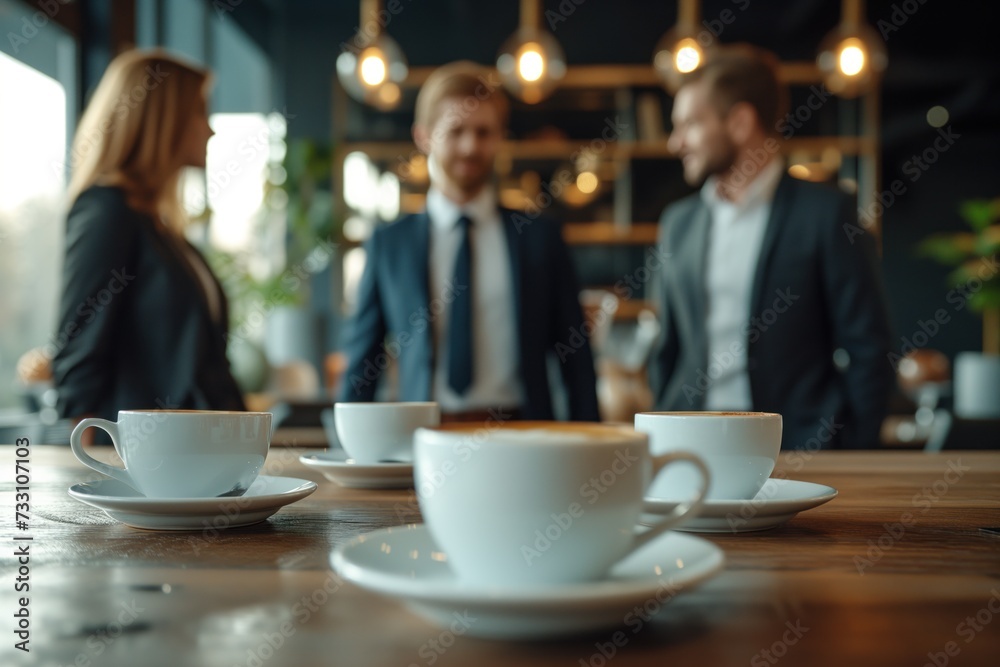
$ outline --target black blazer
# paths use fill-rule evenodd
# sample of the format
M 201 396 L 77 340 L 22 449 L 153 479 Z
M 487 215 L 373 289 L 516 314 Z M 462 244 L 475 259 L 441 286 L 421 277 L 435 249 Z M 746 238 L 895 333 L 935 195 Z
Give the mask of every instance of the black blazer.
M 430 219 L 424 211 L 377 229 L 366 246 L 367 262 L 359 285 L 356 309 L 346 327 L 342 347 L 349 360 L 337 401 L 373 401 L 379 372 L 385 367 L 385 351 L 398 355 L 400 401 L 431 401 L 433 365 L 432 320 L 420 314 L 428 312 L 429 298 L 428 270 Z M 553 419 L 553 410 L 546 364 L 547 353 L 556 352 L 569 399 L 570 418 L 576 420 L 599 420 L 594 363 L 588 341 L 580 336 L 583 320 L 574 268 L 557 223 L 540 218 L 533 220 L 511 210 L 501 209 L 513 277 L 518 349 L 517 364 L 524 390 L 523 418 L 531 419 Z
M 787 449 L 876 446 L 894 376 L 888 357 L 890 336 L 884 292 L 879 273 L 876 247 L 870 233 L 854 234 L 858 227 L 854 201 L 836 189 L 783 176 L 776 190 L 752 286 L 751 320 L 744 327 L 753 410 L 782 413 L 784 426 L 783 445 Z M 710 215 L 698 192 L 667 208 L 661 220 L 660 242 L 672 259 L 661 275 L 662 342 L 650 368 L 659 410 L 702 410 L 710 362 L 707 357 L 705 271 Z
M 66 247 L 58 327 L 55 340 L 57 351 L 51 363 L 58 394 L 58 410 L 65 418 L 90 413 L 115 421 L 119 409 L 245 409 L 239 390 L 230 372 L 226 354 L 227 306 L 221 286 L 212 278 L 222 307 L 221 321 L 212 320 L 202 286 L 180 243 L 187 243 L 164 232 L 151 217 L 129 208 L 121 188 L 95 186 L 80 194 L 69 213 L 66 225 Z

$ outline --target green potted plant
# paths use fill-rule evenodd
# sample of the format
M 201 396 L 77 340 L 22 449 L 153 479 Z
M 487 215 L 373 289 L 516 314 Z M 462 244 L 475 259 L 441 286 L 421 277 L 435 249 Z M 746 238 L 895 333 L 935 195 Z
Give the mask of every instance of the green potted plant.
M 244 391 L 261 391 L 268 381 L 268 362 L 281 363 L 294 359 L 313 361 L 321 353 L 318 316 L 308 309 L 310 277 L 328 265 L 335 250 L 331 239 L 336 232 L 331 187 L 332 149 L 311 140 L 289 141 L 281 166 L 283 178 L 269 178 L 265 185 L 264 206 L 256 221 L 258 243 L 264 243 L 274 215 L 284 216 L 286 221 L 282 261 L 277 265 L 264 259 L 266 248 L 260 245 L 256 251 L 238 253 L 208 249 L 208 259 L 223 283 L 230 302 L 230 356 L 234 374 Z M 206 210 L 201 217 L 207 218 L 211 212 Z
M 954 268 L 947 278 L 954 288 L 953 293 L 959 297 L 959 308 L 967 306 L 971 311 L 981 314 L 983 321 L 983 337 L 982 352 L 963 352 L 956 356 L 954 371 L 954 387 L 955 411 L 958 416 L 969 418 L 1000 418 L 1000 265 L 997 260 L 1000 253 L 1000 198 L 961 202 L 959 212 L 972 231 L 934 234 L 923 241 L 919 247 L 920 254 Z

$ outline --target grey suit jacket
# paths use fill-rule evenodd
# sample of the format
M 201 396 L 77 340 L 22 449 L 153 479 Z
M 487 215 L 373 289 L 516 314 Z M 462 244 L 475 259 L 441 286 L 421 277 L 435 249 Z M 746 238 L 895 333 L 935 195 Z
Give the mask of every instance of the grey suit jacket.
M 876 447 L 894 376 L 888 357 L 890 338 L 887 311 L 874 240 L 867 233 L 856 236 L 857 218 L 852 198 L 832 188 L 784 176 L 776 190 L 752 285 L 750 317 L 744 328 L 753 410 L 782 413 L 784 420 L 783 448 Z M 710 224 L 710 211 L 696 193 L 667 208 L 660 222 L 660 244 L 671 259 L 660 275 L 658 306 L 661 311 L 662 339 L 650 369 L 658 410 L 702 410 L 714 363 L 707 353 L 705 271 Z

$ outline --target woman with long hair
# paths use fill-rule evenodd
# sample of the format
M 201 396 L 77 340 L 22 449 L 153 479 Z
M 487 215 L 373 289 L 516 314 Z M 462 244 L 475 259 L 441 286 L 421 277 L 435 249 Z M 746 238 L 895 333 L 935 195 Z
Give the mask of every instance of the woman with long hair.
M 207 91 L 212 77 L 206 71 L 159 50 L 139 50 L 122 53 L 111 62 L 81 119 L 73 144 L 69 193 L 72 204 L 66 223 L 66 244 L 56 352 L 51 362 L 61 416 L 75 418 L 92 415 L 114 420 L 118 410 L 166 408 L 240 410 L 245 406 L 226 359 L 228 307 L 224 293 L 202 256 L 184 237 L 185 218 L 178 185 L 183 167 L 205 167 L 207 141 L 212 135 L 207 116 Z

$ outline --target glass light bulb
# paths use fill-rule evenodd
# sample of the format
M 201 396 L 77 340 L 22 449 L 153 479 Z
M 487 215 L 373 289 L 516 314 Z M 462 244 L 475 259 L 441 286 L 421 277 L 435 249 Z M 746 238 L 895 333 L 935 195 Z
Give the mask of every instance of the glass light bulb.
M 823 82 L 832 93 L 844 98 L 852 98 L 867 92 L 879 84 L 879 74 L 885 70 L 888 59 L 884 38 L 873 28 L 867 24 L 851 25 L 842 23 L 833 29 L 821 42 L 817 51 L 816 63 L 823 77 Z
M 674 60 L 677 71 L 685 74 L 691 72 L 697 68 L 701 61 L 701 53 L 697 43 L 690 38 L 679 41 L 676 53 Z
M 360 73 L 362 81 L 367 85 L 373 87 L 380 85 L 385 81 L 387 73 L 387 67 L 383 55 L 378 50 L 374 50 L 362 57 L 360 68 Z
M 712 45 L 704 46 L 699 42 L 698 34 L 694 27 L 679 25 L 667 31 L 658 42 L 653 53 L 653 66 L 669 92 L 676 93 L 682 84 L 685 76 L 703 65 L 714 50 Z
M 576 180 L 576 187 L 582 192 L 588 194 L 592 193 L 597 189 L 598 183 L 598 178 L 594 173 L 587 171 L 579 173 Z
M 521 28 L 507 39 L 501 47 L 496 60 L 497 73 L 505 88 L 526 103 L 535 104 L 552 93 L 566 73 L 566 65 L 565 56 L 559 44 L 549 32 L 534 28 Z
M 545 60 L 538 45 L 533 43 L 529 43 L 524 46 L 518 58 L 518 73 L 521 78 L 529 82 L 535 82 L 541 79 L 545 72 Z
M 838 65 L 842 73 L 848 76 L 856 76 L 864 69 L 866 60 L 864 51 L 855 40 L 847 40 L 839 53 Z
M 339 81 L 349 95 L 356 100 L 369 104 L 380 109 L 391 109 L 396 107 L 402 99 L 401 85 L 408 75 L 408 66 L 404 55 L 396 42 L 389 36 L 383 33 L 371 40 L 360 52 L 346 47 L 336 60 L 336 70 Z

